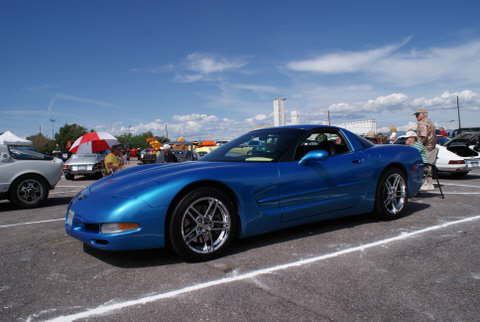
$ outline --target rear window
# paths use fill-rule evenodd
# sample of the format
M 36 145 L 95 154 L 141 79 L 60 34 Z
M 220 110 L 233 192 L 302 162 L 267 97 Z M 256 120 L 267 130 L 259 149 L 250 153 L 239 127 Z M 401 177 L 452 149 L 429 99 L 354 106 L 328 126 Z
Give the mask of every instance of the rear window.
M 374 144 L 366 139 L 360 136 L 357 136 L 357 138 L 362 147 L 362 148 L 366 149 L 371 147 L 375 145 Z
M 11 155 L 14 159 L 21 160 L 53 160 L 53 157 L 49 156 L 46 155 L 35 150 L 33 147 L 29 146 L 9 146 L 8 148 Z

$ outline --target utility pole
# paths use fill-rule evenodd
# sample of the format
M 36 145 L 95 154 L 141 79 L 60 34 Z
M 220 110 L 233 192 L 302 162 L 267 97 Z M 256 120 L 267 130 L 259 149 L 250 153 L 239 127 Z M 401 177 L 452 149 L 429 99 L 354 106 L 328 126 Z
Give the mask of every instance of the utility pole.
M 456 100 L 457 104 L 458 122 L 458 129 L 461 129 L 461 122 L 460 115 L 459 102 L 459 98 L 457 95 L 456 99 L 457 98 Z
M 165 123 L 165 130 L 166 138 L 168 138 L 168 125 L 169 124 Z
M 54 136 L 55 130 L 54 126 L 55 122 L 55 119 L 51 118 L 50 117 L 50 121 L 52 124 L 52 140 L 55 139 Z
M 331 123 L 330 112 L 328 109 L 327 113 L 328 119 L 328 125 L 331 126 Z

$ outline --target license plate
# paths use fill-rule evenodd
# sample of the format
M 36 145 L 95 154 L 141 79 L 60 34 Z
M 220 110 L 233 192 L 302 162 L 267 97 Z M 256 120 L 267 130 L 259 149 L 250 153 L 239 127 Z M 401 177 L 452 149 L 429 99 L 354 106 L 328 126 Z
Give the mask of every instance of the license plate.
M 78 171 L 78 166 L 72 166 L 72 171 Z
M 87 166 L 78 166 L 78 170 L 87 170 Z

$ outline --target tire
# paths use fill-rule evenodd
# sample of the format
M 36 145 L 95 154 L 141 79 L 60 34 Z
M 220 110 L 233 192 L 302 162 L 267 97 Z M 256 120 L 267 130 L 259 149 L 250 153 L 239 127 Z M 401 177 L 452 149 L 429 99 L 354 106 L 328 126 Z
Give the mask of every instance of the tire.
M 187 261 L 197 262 L 198 261 L 206 261 L 220 256 L 228 247 L 231 242 L 235 237 L 238 225 L 238 219 L 233 202 L 229 196 L 216 188 L 205 187 L 193 190 L 184 196 L 175 208 L 168 224 L 168 233 L 170 246 L 177 255 Z
M 72 180 L 73 181 L 75 177 L 74 175 L 70 174 L 65 174 L 65 179 L 68 180 Z
M 102 171 L 96 173 L 92 176 L 93 178 L 94 179 L 98 179 L 96 180 L 103 178 L 104 175 Z
M 375 212 L 378 217 L 385 220 L 391 220 L 399 218 L 404 215 L 408 205 L 408 190 L 407 181 L 403 172 L 396 168 L 390 168 L 383 173 L 380 179 L 377 187 L 375 203 Z
M 9 192 L 9 200 L 14 204 L 19 207 L 24 208 L 31 208 L 38 207 L 42 203 L 48 198 L 49 190 L 47 182 L 41 177 L 37 175 L 25 175 L 15 180 L 11 186 Z

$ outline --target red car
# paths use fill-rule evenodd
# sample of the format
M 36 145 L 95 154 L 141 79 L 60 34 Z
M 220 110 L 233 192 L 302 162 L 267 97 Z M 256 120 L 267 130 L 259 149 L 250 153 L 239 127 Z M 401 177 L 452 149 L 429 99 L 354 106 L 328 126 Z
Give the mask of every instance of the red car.
M 131 157 L 136 157 L 134 158 L 138 157 L 138 150 L 134 148 L 128 150 L 130 158 Z

